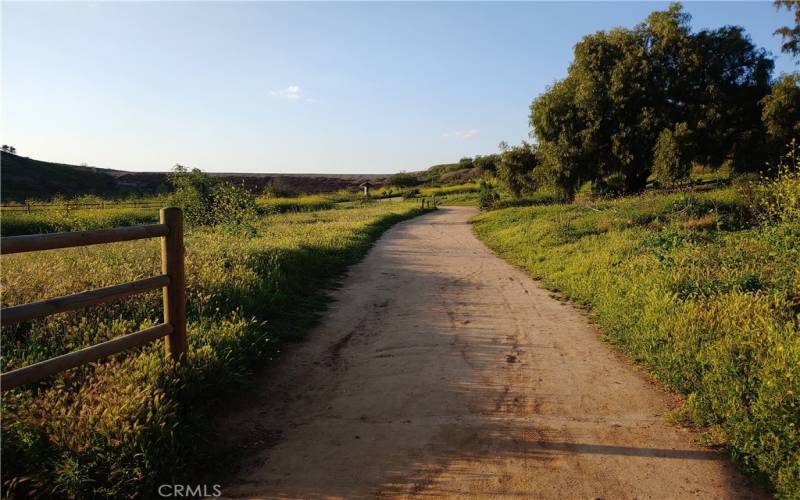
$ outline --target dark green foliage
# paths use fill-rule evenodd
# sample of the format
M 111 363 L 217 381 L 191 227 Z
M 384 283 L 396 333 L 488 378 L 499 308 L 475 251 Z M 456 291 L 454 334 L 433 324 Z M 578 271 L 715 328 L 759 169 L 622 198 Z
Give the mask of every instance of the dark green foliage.
M 85 194 L 106 195 L 121 193 L 114 177 L 102 169 L 38 161 L 1 151 L 0 156 L 0 161 L 2 180 L 0 195 L 4 203 L 11 201 L 21 202 L 29 198 L 44 199 L 49 199 L 56 195 L 73 196 Z
M 520 197 L 522 194 L 531 192 L 536 189 L 536 181 L 534 177 L 534 171 L 539 163 L 535 147 L 524 142 L 519 146 L 507 148 L 501 153 L 499 162 L 497 166 L 496 176 L 499 182 L 516 198 Z
M 480 183 L 478 202 L 478 204 L 481 210 L 485 210 L 493 208 L 500 198 L 498 194 L 492 186 L 483 179 Z
M 794 139 L 800 139 L 800 72 L 782 75 L 773 85 L 771 93 L 762 100 L 763 109 L 762 116 L 773 156 L 782 152 L 784 147 Z
M 783 7 L 790 11 L 794 11 L 795 17 L 795 25 L 782 27 L 776 30 L 775 34 L 782 36 L 784 42 L 782 46 L 782 51 L 794 55 L 795 57 L 800 56 L 800 0 L 775 0 L 774 5 L 779 9 Z
M 759 102 L 768 94 L 773 63 L 762 49 L 755 48 L 741 27 L 728 27 L 691 34 L 688 16 L 677 3 L 665 11 L 654 11 L 645 22 L 632 29 L 620 28 L 587 36 L 577 44 L 567 77 L 552 86 L 532 102 L 530 119 L 537 141 L 542 168 L 540 178 L 559 188 L 569 197 L 583 182 L 592 181 L 602 190 L 609 191 L 608 185 L 619 184 L 625 193 L 642 191 L 652 171 L 654 150 L 663 129 L 675 131 L 676 124 L 684 123 L 697 148 L 681 147 L 685 159 L 716 168 L 728 160 L 736 171 L 758 170 L 765 153 L 764 133 Z
M 472 162 L 473 166 L 478 169 L 480 175 L 494 175 L 500 160 L 500 155 L 496 154 L 492 154 L 488 155 L 476 155 Z
M 419 178 L 415 175 L 409 173 L 401 172 L 391 176 L 387 179 L 385 183 L 386 185 L 401 188 L 411 187 L 419 185 L 421 182 Z
M 674 129 L 664 129 L 659 136 L 654 151 L 653 174 L 656 180 L 665 185 L 673 185 L 688 180 L 691 169 L 691 145 L 688 130 L 686 123 L 677 123 Z
M 190 170 L 180 165 L 176 165 L 174 171 L 169 174 L 169 180 L 175 190 L 171 200 L 173 204 L 183 210 L 186 221 L 191 225 L 215 225 L 219 224 L 240 225 L 250 221 L 256 216 L 256 200 L 252 193 L 243 187 L 239 187 L 215 177 L 210 176 L 197 169 Z

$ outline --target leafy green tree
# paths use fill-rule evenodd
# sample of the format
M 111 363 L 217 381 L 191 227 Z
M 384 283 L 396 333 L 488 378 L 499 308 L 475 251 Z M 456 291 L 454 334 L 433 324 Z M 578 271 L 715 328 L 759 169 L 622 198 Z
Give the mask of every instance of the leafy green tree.
M 779 9 L 783 7 L 790 11 L 794 11 L 795 19 L 795 25 L 782 27 L 776 30 L 774 34 L 782 36 L 783 40 L 782 51 L 793 55 L 796 57 L 800 56 L 800 0 L 775 0 L 774 5 Z M 797 62 L 800 63 L 800 58 Z
M 729 159 L 736 170 L 756 169 L 764 152 L 764 132 L 759 101 L 768 94 L 773 63 L 764 50 L 755 48 L 741 27 L 728 27 L 691 34 L 690 17 L 679 4 L 672 4 L 667 10 L 653 12 L 644 22 L 632 29 L 615 29 L 586 36 L 576 46 L 567 77 L 550 87 L 532 102 L 530 120 L 538 144 L 542 167 L 536 176 L 547 180 L 570 198 L 582 182 L 592 181 L 596 188 L 605 191 L 613 184 L 626 193 L 643 190 L 652 171 L 655 147 L 664 128 L 674 131 L 676 123 L 685 123 L 699 147 L 681 152 L 707 165 L 719 166 Z
M 473 159 L 470 157 L 464 157 L 459 160 L 459 168 L 463 169 L 466 168 L 468 169 L 473 167 Z
M 591 149 L 585 146 L 585 137 L 592 132 L 588 127 L 584 111 L 576 102 L 576 79 L 569 76 L 563 80 L 557 82 L 532 102 L 530 120 L 537 142 L 537 152 L 541 162 L 537 176 L 542 182 L 548 184 L 564 193 L 564 198 L 571 198 L 582 181 L 594 179 L 597 171 Z
M 534 171 L 539 164 L 536 153 L 535 147 L 527 143 L 523 142 L 520 146 L 511 147 L 502 152 L 500 156 L 500 161 L 497 167 L 497 179 L 514 197 L 519 198 L 522 194 L 535 190 L 536 183 Z
M 495 154 L 491 154 L 489 155 L 477 155 L 473 160 L 473 166 L 479 169 L 480 173 L 484 175 L 494 175 L 497 169 L 497 166 L 500 160 L 499 155 Z

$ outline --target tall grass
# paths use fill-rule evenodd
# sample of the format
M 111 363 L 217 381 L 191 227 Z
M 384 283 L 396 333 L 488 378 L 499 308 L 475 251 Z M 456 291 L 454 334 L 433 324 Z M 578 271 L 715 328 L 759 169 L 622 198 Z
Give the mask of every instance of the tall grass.
M 796 498 L 800 493 L 800 236 L 800 218 L 776 217 L 764 221 L 748 200 L 732 188 L 696 194 L 648 195 L 586 205 L 555 205 L 505 209 L 481 214 L 473 221 L 477 235 L 502 256 L 541 279 L 544 285 L 583 305 L 591 307 L 596 321 L 609 340 L 651 371 L 664 384 L 687 395 L 686 411 L 697 423 L 710 426 L 709 439 L 725 447 L 745 467 L 767 477 L 781 497 Z M 776 192 L 775 185 L 765 191 Z
M 334 207 L 335 201 L 328 196 L 324 195 L 307 195 L 296 197 L 266 197 L 262 196 L 257 199 L 257 206 L 262 213 L 278 213 L 308 211 L 330 209 Z
M 379 235 L 393 223 L 419 213 L 416 203 L 385 203 L 358 208 L 279 214 L 259 218 L 245 232 L 225 226 L 192 230 L 186 236 L 189 353 L 187 366 L 176 367 L 165 359 L 161 342 L 56 376 L 35 386 L 3 393 L 3 491 L 17 496 L 110 497 L 156 496 L 156 485 L 184 480 L 191 470 L 214 458 L 206 423 L 220 397 L 247 381 L 253 370 L 276 355 L 282 342 L 299 338 L 314 322 L 326 302 L 325 288 L 349 265 L 360 259 Z M 3 307 L 109 285 L 158 274 L 159 261 L 158 243 L 152 240 L 6 256 L 2 263 Z M 2 371 L 19 367 L 159 323 L 161 307 L 159 294 L 151 293 L 124 300 L 2 329 Z
M 27 213 L 23 211 L 4 212 L 0 221 L 0 232 L 5 236 L 39 233 L 91 230 L 106 227 L 126 226 L 157 222 L 158 218 L 158 208 L 129 208 L 76 209 L 51 209 Z

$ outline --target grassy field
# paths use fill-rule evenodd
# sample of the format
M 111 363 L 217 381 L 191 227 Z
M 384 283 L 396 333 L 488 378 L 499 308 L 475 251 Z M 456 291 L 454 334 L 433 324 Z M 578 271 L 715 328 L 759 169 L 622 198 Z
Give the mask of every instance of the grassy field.
M 791 498 L 800 493 L 800 249 L 800 220 L 796 193 L 800 184 L 796 176 L 784 202 L 795 205 L 767 220 L 757 218 L 747 197 L 731 187 L 699 193 L 652 194 L 595 203 L 507 208 L 480 214 L 473 223 L 478 236 L 499 254 L 543 281 L 543 285 L 592 310 L 595 320 L 607 338 L 666 385 L 688 396 L 682 417 L 709 428 L 708 441 L 723 446 L 748 469 L 767 477 L 781 497 Z M 779 190 L 766 186 L 772 197 Z
M 258 207 L 265 213 L 274 213 L 295 212 L 321 210 L 333 208 L 335 203 L 331 198 L 325 195 L 306 195 L 308 196 L 290 197 L 259 197 L 257 200 Z
M 104 201 L 108 208 L 88 208 L 68 209 L 66 204 L 28 212 L 16 210 L 3 212 L 0 232 L 4 236 L 50 232 L 90 230 L 105 227 L 124 226 L 157 222 L 158 218 L 158 208 L 118 207 L 113 200 L 97 200 Z M 295 197 L 260 197 L 256 200 L 259 213 L 265 215 L 292 212 L 317 211 L 334 208 L 335 202 L 325 195 L 311 195 Z M 153 198 L 141 198 L 140 202 L 154 203 L 158 200 Z M 167 206 L 171 203 L 163 198 L 160 206 Z
M 247 381 L 253 369 L 278 354 L 282 342 L 301 338 L 327 304 L 324 291 L 349 265 L 359 260 L 382 232 L 395 222 L 419 214 L 418 202 L 370 204 L 364 207 L 278 214 L 261 217 L 248 228 L 219 227 L 189 231 L 186 236 L 186 259 L 190 350 L 188 366 L 175 368 L 164 359 L 162 342 L 60 375 L 37 386 L 3 393 L 3 478 L 5 494 L 70 497 L 128 497 L 142 491 L 147 497 L 158 483 L 177 482 L 213 458 L 213 446 L 205 427 L 214 406 L 225 394 Z M 158 241 L 142 241 L 6 256 L 2 263 L 3 307 L 159 274 Z M 161 301 L 156 292 L 121 301 L 2 329 L 2 368 L 3 372 L 152 325 L 160 321 Z
M 28 213 L 21 211 L 3 212 L 0 227 L 0 232 L 4 236 L 39 233 L 89 230 L 107 227 L 125 226 L 158 222 L 158 208 L 126 208 L 79 209 L 67 211 L 58 209 L 35 211 Z

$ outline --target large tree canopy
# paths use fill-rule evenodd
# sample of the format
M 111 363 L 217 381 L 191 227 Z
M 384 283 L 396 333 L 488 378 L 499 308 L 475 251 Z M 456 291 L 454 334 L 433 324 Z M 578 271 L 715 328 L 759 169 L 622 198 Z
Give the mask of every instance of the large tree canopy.
M 541 162 L 539 174 L 570 194 L 583 182 L 592 181 L 599 189 L 621 178 L 624 192 L 634 192 L 643 189 L 652 170 L 656 144 L 662 136 L 662 159 L 668 149 L 685 161 L 695 161 L 716 167 L 729 160 L 735 170 L 759 169 L 758 157 L 763 154 L 765 145 L 760 102 L 769 92 L 773 62 L 763 49 L 756 49 L 742 28 L 732 26 L 692 33 L 689 25 L 690 17 L 679 4 L 673 4 L 665 11 L 653 12 L 646 21 L 632 29 L 615 29 L 586 36 L 576 45 L 567 78 L 556 83 L 532 102 L 530 120 L 538 145 Z M 669 139 L 677 124 L 686 129 L 680 141 Z

